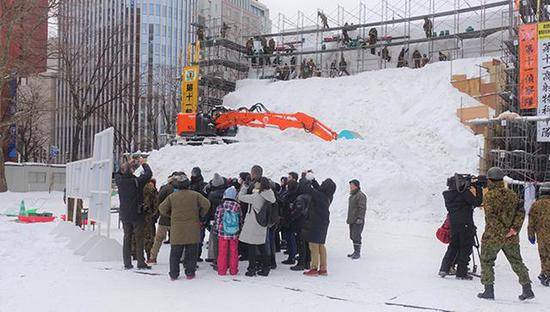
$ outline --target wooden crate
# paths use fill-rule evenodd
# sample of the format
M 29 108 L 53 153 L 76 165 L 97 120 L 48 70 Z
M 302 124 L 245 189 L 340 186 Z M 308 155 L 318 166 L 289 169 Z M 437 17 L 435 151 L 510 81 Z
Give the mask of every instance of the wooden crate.
M 457 109 L 457 116 L 459 117 L 460 121 L 464 123 L 464 122 L 475 119 L 482 118 L 489 118 L 489 110 L 488 106 L 483 105 L 479 105 L 481 106 L 467 107 Z
M 455 75 L 452 75 L 452 77 L 451 81 L 453 82 L 467 80 L 467 75 L 459 74 Z

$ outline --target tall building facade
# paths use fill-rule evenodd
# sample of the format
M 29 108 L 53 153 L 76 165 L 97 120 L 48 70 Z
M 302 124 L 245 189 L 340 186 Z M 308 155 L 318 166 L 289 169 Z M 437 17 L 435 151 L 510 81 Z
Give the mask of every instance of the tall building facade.
M 68 0 L 61 6 L 58 29 L 60 46 L 58 84 L 57 89 L 55 142 L 60 151 L 59 161 L 63 162 L 90 157 L 94 134 L 110 126 L 115 127 L 115 149 L 117 154 L 150 150 L 163 144 L 166 135 L 172 132 L 179 107 L 180 97 L 179 78 L 187 57 L 187 46 L 194 41 L 195 32 L 192 26 L 196 18 L 197 0 Z M 92 110 L 92 114 L 83 119 L 79 115 Z
M 41 73 L 46 72 L 48 24 L 48 0 L 25 1 L 3 0 L 0 6 L 0 49 L 3 53 L 0 57 L 0 120 L 7 120 L 18 111 L 17 102 L 17 91 L 20 79 Z M 14 123 L 7 130 L 1 129 L 4 133 L 0 136 L 0 144 L 5 160 L 17 161 L 17 148 L 16 139 L 17 127 Z
M 268 7 L 259 1 L 255 0 L 199 0 L 198 21 L 200 25 L 206 26 L 206 33 L 208 37 L 218 37 L 224 23 L 228 28 L 226 37 L 232 41 L 242 44 L 246 41 L 245 37 L 250 34 L 257 33 L 260 28 L 263 32 L 270 33 L 272 24 L 270 17 L 270 13 Z

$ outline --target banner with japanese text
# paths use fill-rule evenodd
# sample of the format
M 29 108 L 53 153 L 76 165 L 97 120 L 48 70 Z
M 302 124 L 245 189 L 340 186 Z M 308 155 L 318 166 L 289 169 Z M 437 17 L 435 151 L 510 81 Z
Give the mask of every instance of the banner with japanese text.
M 550 22 L 538 23 L 538 103 L 537 116 L 550 116 Z M 537 142 L 550 142 L 550 123 L 547 121 L 537 122 Z
M 519 69 L 519 91 L 520 109 L 524 110 L 537 108 L 537 30 L 537 24 L 524 24 L 519 27 Z

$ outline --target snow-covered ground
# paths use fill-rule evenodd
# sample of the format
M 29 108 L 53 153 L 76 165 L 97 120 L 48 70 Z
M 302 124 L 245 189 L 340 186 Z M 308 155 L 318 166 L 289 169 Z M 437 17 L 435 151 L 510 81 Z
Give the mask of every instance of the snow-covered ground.
M 0 311 L 164 311 L 173 310 L 206 311 L 222 309 L 226 311 L 407 311 L 412 309 L 387 304 L 412 305 L 449 311 L 548 311 L 550 307 L 550 289 L 544 289 L 535 280 L 540 268 L 536 247 L 527 243 L 526 234 L 522 233 L 522 251 L 532 277 L 537 298 L 533 302 L 521 303 L 516 299 L 521 289 L 503 256 L 497 261 L 496 302 L 479 301 L 475 296 L 481 288 L 479 281 L 457 281 L 451 278 L 441 279 L 436 275 L 445 248 L 433 235 L 445 215 L 441 194 L 447 177 L 456 171 L 476 173 L 479 139 L 457 121 L 455 110 L 461 105 L 476 104 L 450 86 L 450 63 L 436 63 L 419 70 L 395 69 L 336 79 L 316 79 L 272 83 L 244 80 L 236 92 L 226 98 L 226 105 L 236 107 L 262 102 L 275 112 L 307 112 L 337 130 L 349 129 L 361 133 L 365 140 L 326 142 L 299 130 L 243 129 L 237 138 L 241 143 L 224 146 L 186 147 L 167 147 L 150 155 L 149 161 L 160 183 L 171 172 L 179 169 L 189 173 L 193 166 L 200 165 L 207 180 L 216 172 L 232 177 L 257 163 L 263 166 L 267 175 L 276 179 L 292 170 L 313 169 L 319 179 L 332 177 L 339 186 L 333 205 L 327 246 L 329 257 L 329 276 L 325 278 L 307 278 L 281 265 L 267 278 L 247 278 L 242 275 L 247 263 L 240 263 L 241 274 L 234 280 L 230 277 L 218 277 L 208 264 L 201 264 L 197 280 L 170 282 L 167 276 L 169 247 L 163 246 L 154 272 L 162 275 L 150 276 L 121 270 L 122 263 L 86 263 L 66 247 L 68 239 L 49 235 L 55 224 L 26 225 L 13 222 L 13 218 L 0 215 Z M 369 197 L 363 259 L 353 262 L 346 257 L 351 248 L 344 217 L 347 207 L 347 180 L 360 178 Z M 0 214 L 23 199 L 27 202 L 45 197 L 44 210 L 63 213 L 62 194 L 28 194 L 0 193 Z M 475 73 L 480 59 L 453 62 L 453 72 Z M 112 221 L 113 237 L 120 241 L 122 236 L 115 217 Z M 481 234 L 483 213 L 478 211 L 476 217 Z

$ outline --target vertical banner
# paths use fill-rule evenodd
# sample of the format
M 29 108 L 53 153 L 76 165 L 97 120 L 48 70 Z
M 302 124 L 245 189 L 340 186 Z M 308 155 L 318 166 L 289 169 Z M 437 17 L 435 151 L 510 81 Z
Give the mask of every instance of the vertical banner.
M 538 23 L 538 103 L 537 116 L 550 116 L 550 22 Z M 537 142 L 550 142 L 550 123 L 547 121 L 537 122 Z
M 182 113 L 198 113 L 198 99 L 199 95 L 198 91 L 199 85 L 199 65 L 192 65 L 184 68 L 182 88 Z
M 520 109 L 523 110 L 537 108 L 537 29 L 537 24 L 524 24 L 519 26 L 519 55 L 520 59 L 519 64 L 520 69 L 519 78 L 519 91 Z

